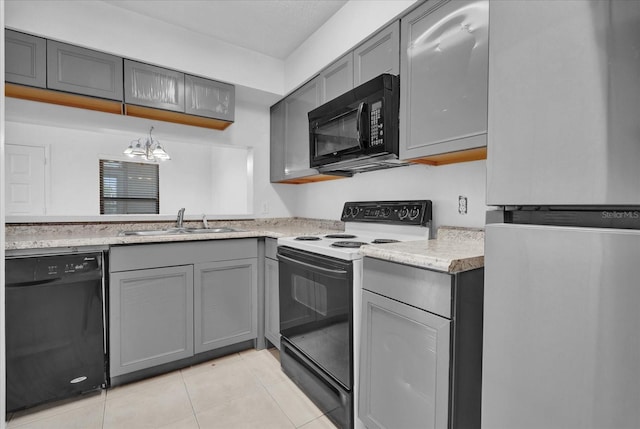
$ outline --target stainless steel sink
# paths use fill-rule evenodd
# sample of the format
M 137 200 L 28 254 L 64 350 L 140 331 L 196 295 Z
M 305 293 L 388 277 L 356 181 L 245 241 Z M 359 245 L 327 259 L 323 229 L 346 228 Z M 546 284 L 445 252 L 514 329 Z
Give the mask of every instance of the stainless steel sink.
M 242 230 L 229 227 L 216 227 L 212 228 L 170 228 L 158 230 L 135 230 L 123 231 L 118 235 L 125 236 L 133 235 L 138 236 L 156 236 L 167 235 L 190 234 L 201 234 L 238 232 Z

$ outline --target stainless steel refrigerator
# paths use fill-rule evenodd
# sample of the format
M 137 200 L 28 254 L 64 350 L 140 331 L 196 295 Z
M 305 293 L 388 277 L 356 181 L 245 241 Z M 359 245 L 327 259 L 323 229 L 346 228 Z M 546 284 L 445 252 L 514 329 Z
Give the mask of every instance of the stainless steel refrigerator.
M 487 189 L 487 204 L 497 208 L 487 219 L 501 219 L 486 226 L 482 412 L 483 429 L 554 428 L 640 428 L 640 2 L 623 0 L 603 1 L 508 1 L 490 2 L 490 45 Z

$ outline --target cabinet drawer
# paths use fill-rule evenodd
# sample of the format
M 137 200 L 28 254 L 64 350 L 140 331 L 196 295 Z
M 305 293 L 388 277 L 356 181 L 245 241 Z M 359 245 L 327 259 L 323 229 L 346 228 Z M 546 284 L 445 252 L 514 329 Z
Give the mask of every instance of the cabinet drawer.
M 96 97 L 122 101 L 123 97 L 123 59 L 112 55 L 76 46 L 48 40 L 47 45 L 47 84 L 48 88 Z
M 364 261 L 363 288 L 376 293 L 447 318 L 451 318 L 452 310 L 452 287 L 453 277 L 447 274 L 371 258 L 365 257 Z
M 110 247 L 110 272 L 114 272 L 148 268 L 180 265 L 214 261 L 219 261 L 250 258 L 257 258 L 257 239 L 232 239 L 228 240 L 217 240 L 186 242 L 162 243 Z

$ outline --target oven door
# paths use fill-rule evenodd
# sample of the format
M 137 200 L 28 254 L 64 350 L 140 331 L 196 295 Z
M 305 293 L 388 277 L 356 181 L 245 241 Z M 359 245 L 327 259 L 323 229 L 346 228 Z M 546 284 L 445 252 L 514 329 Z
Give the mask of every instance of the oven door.
M 279 271 L 280 334 L 301 354 L 350 392 L 352 384 L 352 308 L 353 272 L 352 263 L 289 248 L 281 246 L 278 249 Z

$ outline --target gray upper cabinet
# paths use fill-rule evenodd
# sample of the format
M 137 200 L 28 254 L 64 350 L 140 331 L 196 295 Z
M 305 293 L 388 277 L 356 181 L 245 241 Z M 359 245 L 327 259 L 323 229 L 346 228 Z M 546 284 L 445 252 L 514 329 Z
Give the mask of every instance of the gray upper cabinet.
M 430 0 L 401 19 L 401 73 L 400 142 L 400 159 L 410 159 L 486 146 L 488 89 L 488 1 L 442 1 Z
M 283 100 L 270 107 L 270 182 L 277 182 L 285 179 L 284 141 L 285 139 L 285 101 Z
M 185 113 L 190 114 L 234 122 L 235 100 L 235 87 L 232 85 L 185 74 Z
M 310 169 L 314 174 L 318 171 L 310 168 L 309 149 L 309 129 L 308 112 L 312 110 L 320 104 L 320 95 L 319 80 L 317 77 L 312 80 L 296 91 L 284 100 L 285 116 L 285 137 L 284 144 L 285 176 L 290 176 L 300 174 L 308 174 Z
M 271 181 L 290 181 L 309 176 L 318 175 L 318 170 L 310 168 L 309 151 L 309 141 L 308 112 L 318 106 L 320 102 L 320 90 L 319 79 L 316 77 L 271 107 L 270 158 L 270 173 Z
M 176 71 L 129 60 L 125 60 L 124 67 L 125 103 L 180 112 L 185 112 L 185 74 Z
M 123 65 L 123 58 L 96 51 L 51 40 L 47 40 L 47 88 L 112 100 L 123 101 L 123 79 L 122 75 Z
M 46 87 L 46 39 L 30 35 L 9 30 L 5 30 L 5 80 L 8 82 L 44 88 Z
M 398 75 L 400 68 L 400 21 L 395 21 L 357 47 L 353 52 L 354 82 L 354 87 L 364 83 L 381 74 L 386 73 Z
M 331 100 L 353 88 L 354 84 L 353 73 L 353 53 L 351 52 L 342 57 L 320 72 L 319 76 L 320 100 L 320 104 L 324 103 Z

